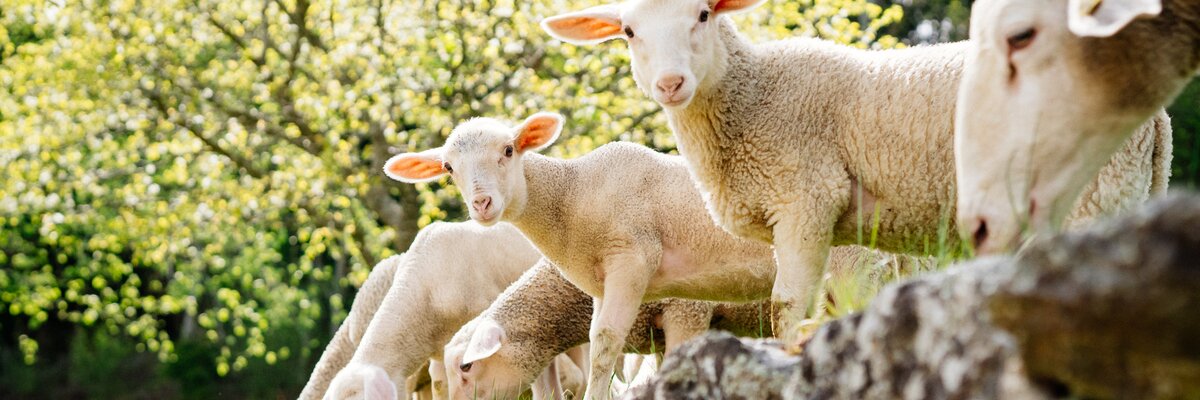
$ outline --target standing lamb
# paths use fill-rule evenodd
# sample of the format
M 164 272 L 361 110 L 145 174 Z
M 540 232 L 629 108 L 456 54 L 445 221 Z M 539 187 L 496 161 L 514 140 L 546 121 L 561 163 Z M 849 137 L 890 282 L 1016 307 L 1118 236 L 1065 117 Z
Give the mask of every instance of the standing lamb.
M 540 254 L 513 226 L 504 224 L 488 228 L 474 223 L 449 223 L 437 222 L 422 229 L 407 252 L 396 261 L 394 276 L 377 311 L 355 311 L 357 304 L 320 361 L 300 398 L 352 399 L 363 387 L 381 387 L 386 385 L 368 386 L 380 375 L 375 371 L 383 371 L 396 393 L 406 394 L 406 377 L 412 374 L 430 358 L 439 359 L 441 349 L 459 327 L 485 309 L 502 291 L 540 258 Z M 382 286 L 369 279 L 369 300 L 377 297 Z M 325 385 L 336 371 L 327 391 Z
M 564 120 L 559 114 L 537 113 L 515 128 L 490 118 L 476 118 L 456 126 L 442 148 L 398 155 L 387 161 L 385 171 L 390 177 L 407 182 L 430 181 L 450 173 L 468 205 L 471 218 L 483 224 L 510 221 L 575 285 L 595 298 L 597 311 L 591 323 L 588 398 L 596 398 L 612 370 L 642 302 L 671 297 L 721 301 L 746 301 L 768 296 L 775 273 L 770 246 L 732 236 L 715 225 L 704 210 L 704 204 L 680 157 L 660 154 L 642 146 L 625 143 L 607 144 L 580 158 L 571 160 L 552 159 L 535 153 L 557 139 Z M 612 174 L 619 171 L 622 176 L 614 180 Z
M 481 398 L 506 398 L 507 394 L 516 393 L 550 362 L 551 356 L 588 340 L 588 325 L 593 311 L 591 298 L 567 281 L 546 261 L 530 269 L 486 310 L 462 328 L 446 346 L 444 353 L 450 399 L 462 399 L 466 394 Z M 737 304 L 674 299 L 642 304 L 626 339 L 624 350 L 643 353 L 670 352 L 681 343 L 709 329 L 727 330 L 739 336 L 771 337 L 770 310 L 766 301 Z M 867 266 L 874 269 L 891 270 L 906 262 L 917 268 L 930 266 L 933 259 L 899 258 L 894 255 L 872 251 L 858 246 L 840 246 L 832 249 L 829 262 L 832 269 L 849 271 Z M 637 373 L 625 371 L 624 377 L 631 386 Z
M 954 158 L 952 153 L 954 104 L 966 46 L 962 43 L 883 51 L 865 51 L 814 39 L 800 38 L 754 45 L 741 37 L 727 15 L 757 6 L 763 0 L 632 0 L 623 4 L 604 5 L 545 19 L 541 25 L 555 37 L 575 44 L 591 44 L 620 37 L 629 41 L 634 81 L 663 107 L 694 179 L 702 190 L 711 215 L 723 228 L 740 236 L 774 244 L 779 267 L 772 297 L 784 311 L 780 332 L 788 341 L 797 331 L 785 328 L 811 312 L 830 245 L 856 243 L 866 232 L 878 232 L 878 248 L 895 252 L 924 253 L 940 248 L 957 248 L 954 226 Z M 1124 162 L 1103 173 L 1100 190 L 1112 194 L 1100 208 L 1110 213 L 1144 201 L 1153 175 L 1167 172 L 1138 169 L 1144 163 Z M 1128 148 L 1123 156 L 1136 160 L 1152 158 L 1152 149 Z
M 1022 225 L 1041 230 L 1053 230 L 1063 221 L 1064 209 L 1128 137 L 1144 134 L 1134 129 L 1152 117 L 1164 126 L 1168 125 L 1158 108 L 1170 103 L 1200 69 L 1200 2 L 1185 0 L 988 0 L 975 3 L 971 24 L 971 40 L 959 95 L 956 131 L 959 224 L 964 234 L 979 236 L 981 252 L 994 252 L 1011 246 L 1020 238 Z M 1168 135 L 1155 153 L 1154 168 L 1169 171 L 1171 152 Z M 1161 191 L 1167 187 L 1167 174 L 1156 175 L 1152 186 Z

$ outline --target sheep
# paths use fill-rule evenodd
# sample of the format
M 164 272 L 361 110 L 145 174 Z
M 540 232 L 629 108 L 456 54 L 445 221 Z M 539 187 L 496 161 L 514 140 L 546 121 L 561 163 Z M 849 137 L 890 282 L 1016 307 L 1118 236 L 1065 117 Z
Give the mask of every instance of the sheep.
M 380 377 L 376 370 L 383 370 L 396 392 L 407 398 L 406 377 L 412 374 L 429 359 L 439 360 L 441 348 L 459 327 L 487 307 L 498 294 L 538 260 L 541 254 L 511 225 L 503 224 L 488 228 L 474 223 L 453 223 L 435 222 L 420 231 L 409 249 L 402 257 L 389 259 L 382 267 L 396 269 L 388 288 L 369 276 L 363 306 L 378 304 L 378 311 L 356 304 L 322 357 L 302 395 L 302 399 L 328 398 L 341 399 L 356 398 L 364 387 L 371 388 L 376 382 L 369 380 Z
M 486 310 L 456 333 L 444 350 L 449 399 L 490 398 L 513 398 L 540 371 L 548 365 L 555 354 L 588 341 L 589 322 L 593 312 L 593 299 L 563 277 L 549 261 L 543 261 L 532 268 L 506 291 Z M 715 303 L 674 299 L 667 299 L 641 305 L 634 323 L 625 339 L 623 349 L 648 354 L 669 350 L 683 341 L 712 328 L 728 330 L 743 336 L 771 335 L 768 304 L 764 301 L 741 304 Z M 625 376 L 631 380 L 636 373 L 626 372 Z M 607 374 L 601 377 L 606 383 L 612 376 Z M 589 386 L 588 393 L 594 393 Z
M 450 173 L 467 204 L 470 217 L 485 226 L 502 220 L 512 223 L 575 285 L 596 299 L 598 311 L 591 322 L 588 399 L 612 371 L 627 333 L 634 322 L 638 306 L 644 302 L 670 297 L 720 301 L 745 301 L 769 295 L 775 270 L 770 246 L 742 239 L 720 230 L 706 214 L 703 203 L 680 157 L 661 154 L 639 145 L 618 142 L 604 145 L 580 158 L 566 161 L 537 154 L 557 138 L 565 121 L 561 115 L 544 112 L 533 114 L 515 128 L 493 118 L 474 118 L 455 127 L 441 148 L 394 156 L 385 163 L 385 173 L 391 178 L 412 183 L 434 180 Z M 615 170 L 624 172 L 620 179 L 611 179 Z
M 548 357 L 566 348 L 588 340 L 588 322 L 593 310 L 590 298 L 560 275 L 549 262 L 543 262 L 528 271 L 487 309 L 457 332 L 444 349 L 449 398 L 460 399 L 466 394 L 479 398 L 504 398 L 523 389 L 523 385 L 549 362 Z M 652 353 L 672 350 L 678 344 L 711 328 L 729 331 L 741 336 L 772 336 L 769 305 L 763 300 L 742 304 L 720 303 L 669 299 L 642 305 L 625 341 L 625 351 Z M 916 267 L 931 265 L 933 260 L 926 258 L 899 257 L 854 246 L 840 246 L 831 250 L 830 261 L 831 269 L 847 272 L 866 265 L 885 270 L 901 263 L 909 263 Z M 623 373 L 630 386 L 636 384 L 635 377 L 642 374 L 632 368 Z M 625 366 L 637 368 L 636 362 Z
M 956 132 L 957 182 L 961 189 L 958 206 L 961 229 L 968 232 L 985 224 L 995 244 L 984 250 L 1001 249 L 1018 240 L 1023 224 L 1035 231 L 1056 230 L 1062 221 L 1061 207 L 1072 200 L 1126 138 L 1143 134 L 1135 129 L 1150 117 L 1165 125 L 1159 107 L 1169 104 L 1200 69 L 1200 3 L 1189 0 L 990 0 L 976 2 L 972 16 L 970 45 L 959 94 Z M 1171 161 L 1170 147 L 1156 148 L 1155 168 L 1165 168 Z M 1154 189 L 1160 192 L 1167 188 L 1167 174 L 1155 176 Z
M 309 380 L 298 398 L 303 399 L 318 399 L 323 396 L 335 374 L 345 366 L 353 354 L 364 333 L 390 288 L 398 265 L 403 263 L 403 254 L 388 258 L 378 263 L 371 271 L 367 279 L 359 289 L 349 314 L 330 341 L 314 369 Z M 432 362 L 426 369 L 408 377 L 408 392 L 416 394 L 420 392 L 419 398 L 431 397 L 430 387 L 414 384 L 430 377 L 429 372 L 445 373 L 440 363 Z
M 959 43 L 880 51 L 861 50 L 805 37 L 753 45 L 739 34 L 727 15 L 755 7 L 763 0 L 632 0 L 622 4 L 603 5 L 544 19 L 541 26 L 555 38 L 582 46 L 621 37 L 629 42 L 633 77 L 639 88 L 661 105 L 694 180 L 701 189 L 710 214 L 724 229 L 741 237 L 774 244 L 778 270 L 772 297 L 784 316 L 777 322 L 791 326 L 820 306 L 815 297 L 829 246 L 857 242 L 865 230 L 877 232 L 877 248 L 893 252 L 923 254 L 939 248 L 958 249 L 960 239 L 953 232 L 955 203 L 953 137 L 954 104 L 967 44 Z M 1141 201 L 1150 173 L 1144 170 L 1105 170 L 1101 190 L 1114 196 L 1102 209 L 1110 213 Z M 1143 148 L 1129 148 L 1135 157 L 1150 157 Z M 797 331 L 781 329 L 786 341 Z

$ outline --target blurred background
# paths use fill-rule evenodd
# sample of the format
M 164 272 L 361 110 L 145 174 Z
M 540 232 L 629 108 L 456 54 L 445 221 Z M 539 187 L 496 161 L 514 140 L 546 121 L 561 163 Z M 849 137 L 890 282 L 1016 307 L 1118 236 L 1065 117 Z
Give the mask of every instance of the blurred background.
M 624 42 L 584 48 L 554 42 L 536 25 L 541 18 L 591 4 L 561 0 L 108 0 L 0 0 L 0 398 L 295 398 L 373 264 L 406 248 L 418 229 L 434 220 L 463 220 L 462 205 L 454 188 L 445 182 L 415 186 L 388 181 L 379 171 L 390 154 L 438 146 L 456 123 L 476 115 L 520 119 L 538 110 L 558 111 L 570 117 L 563 137 L 548 153 L 572 158 L 613 140 L 635 141 L 669 153 L 675 147 L 661 112 L 632 84 Z M 886 48 L 965 39 L 970 1 L 773 0 L 759 9 L 734 18 L 755 41 L 795 36 L 818 36 L 861 47 Z M 1200 180 L 1200 87 L 1193 83 L 1170 110 L 1176 127 L 1173 187 L 1194 187 Z

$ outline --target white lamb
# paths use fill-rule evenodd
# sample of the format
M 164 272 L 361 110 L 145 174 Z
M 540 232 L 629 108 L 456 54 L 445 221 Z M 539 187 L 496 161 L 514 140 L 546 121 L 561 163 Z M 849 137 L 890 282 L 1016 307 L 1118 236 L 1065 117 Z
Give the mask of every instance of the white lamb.
M 1200 68 L 1200 2 L 1189 0 L 982 0 L 975 3 L 971 23 L 971 39 L 958 102 L 956 142 L 960 227 L 969 234 L 985 225 L 991 237 L 982 247 L 986 252 L 1002 249 L 1017 241 L 1025 225 L 1035 231 L 1056 229 L 1063 218 L 1062 208 L 1075 200 L 1088 182 L 1127 138 L 1143 135 L 1135 129 L 1152 117 L 1166 123 L 1157 110 L 1174 99 Z M 1169 169 L 1171 150 L 1167 145 L 1156 151 L 1155 168 Z M 1155 175 L 1154 187 L 1166 189 L 1167 174 Z
M 326 347 L 299 397 L 300 400 L 314 400 L 322 398 L 334 376 L 348 363 L 373 318 L 391 287 L 395 272 L 402 263 L 404 254 L 390 257 L 378 263 L 370 272 L 367 279 L 359 289 L 354 298 L 349 314 L 339 327 Z
M 406 394 L 406 377 L 412 374 L 429 359 L 440 359 L 440 349 L 462 325 L 483 310 L 510 284 L 539 259 L 540 255 L 516 229 L 506 224 L 486 228 L 474 223 L 438 223 L 425 227 L 417 236 L 408 251 L 400 258 L 390 286 L 372 319 L 368 310 L 356 311 L 357 304 L 320 361 L 301 398 L 353 399 L 364 393 L 363 388 L 378 388 L 378 394 L 388 385 L 372 380 L 386 375 L 396 393 Z M 370 297 L 378 296 L 381 286 L 369 279 Z M 323 385 L 334 371 L 339 371 L 325 391 Z
M 966 47 L 963 43 L 883 51 L 865 51 L 805 37 L 753 45 L 741 36 L 726 15 L 756 6 L 763 0 L 632 0 L 626 3 L 600 6 L 545 19 L 542 26 L 556 38 L 583 45 L 621 37 L 629 42 L 634 80 L 664 108 L 678 144 L 714 218 L 724 228 L 740 236 L 774 244 L 779 268 L 772 297 L 787 318 L 778 321 L 790 326 L 811 312 L 829 246 L 856 242 L 865 232 L 878 232 L 878 248 L 895 252 L 924 253 L 939 248 L 957 248 L 953 220 L 955 203 L 953 141 L 954 102 Z M 1104 172 L 1100 190 L 1111 194 L 1099 208 L 1110 213 L 1144 201 L 1153 176 L 1167 171 L 1153 171 L 1146 167 L 1154 149 L 1137 147 L 1119 156 L 1129 158 Z M 792 329 L 780 330 L 787 340 L 796 332 Z
M 456 126 L 442 148 L 398 155 L 386 162 L 385 171 L 391 177 L 408 182 L 429 181 L 450 173 L 470 208 L 470 218 L 487 225 L 502 220 L 513 223 L 574 284 L 596 299 L 598 311 L 592 320 L 588 398 L 596 398 L 621 353 L 621 347 L 642 303 L 670 297 L 723 301 L 746 301 L 769 296 L 775 267 L 769 245 L 733 237 L 716 226 L 705 212 L 703 202 L 679 156 L 662 155 L 642 146 L 625 143 L 607 144 L 580 158 L 571 160 L 550 159 L 535 152 L 551 144 L 562 129 L 563 117 L 550 113 L 537 113 L 515 128 L 493 119 L 477 118 Z

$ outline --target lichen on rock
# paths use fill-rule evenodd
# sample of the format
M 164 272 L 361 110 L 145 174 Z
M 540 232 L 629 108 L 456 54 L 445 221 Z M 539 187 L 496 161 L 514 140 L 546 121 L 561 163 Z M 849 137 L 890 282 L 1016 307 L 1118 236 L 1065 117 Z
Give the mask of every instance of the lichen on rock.
M 657 378 L 628 394 L 635 399 L 797 399 L 1064 398 L 1200 398 L 1200 321 L 1194 314 L 1200 307 L 1200 196 L 1175 194 L 1159 200 L 1123 218 L 1080 231 L 1038 240 L 1016 256 L 980 258 L 938 272 L 889 285 L 862 312 L 824 324 L 804 345 L 800 355 L 790 355 L 778 341 L 741 339 L 722 333 L 710 333 L 684 345 L 666 359 Z

